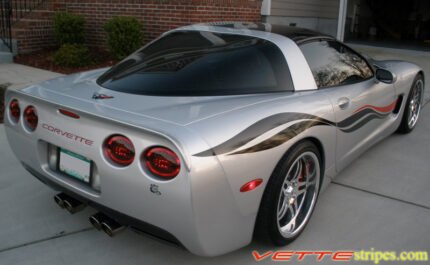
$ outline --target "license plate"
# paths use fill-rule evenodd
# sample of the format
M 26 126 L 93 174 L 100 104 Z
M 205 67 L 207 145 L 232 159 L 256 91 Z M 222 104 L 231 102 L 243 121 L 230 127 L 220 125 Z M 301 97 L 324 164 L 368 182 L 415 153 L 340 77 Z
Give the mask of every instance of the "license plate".
M 83 156 L 62 148 L 60 148 L 59 157 L 59 170 L 67 175 L 84 182 L 90 184 L 91 166 L 91 160 L 90 160 Z

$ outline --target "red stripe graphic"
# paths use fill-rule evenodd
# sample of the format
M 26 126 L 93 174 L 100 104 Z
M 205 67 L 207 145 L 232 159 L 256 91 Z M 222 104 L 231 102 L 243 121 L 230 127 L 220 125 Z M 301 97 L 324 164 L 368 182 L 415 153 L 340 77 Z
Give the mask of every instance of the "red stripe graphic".
M 394 109 L 397 103 L 398 99 L 397 99 L 390 104 L 389 105 L 380 107 L 371 105 L 366 105 L 361 107 L 354 112 L 354 114 L 362 110 L 369 108 L 374 110 L 378 112 L 385 113 L 392 112 Z

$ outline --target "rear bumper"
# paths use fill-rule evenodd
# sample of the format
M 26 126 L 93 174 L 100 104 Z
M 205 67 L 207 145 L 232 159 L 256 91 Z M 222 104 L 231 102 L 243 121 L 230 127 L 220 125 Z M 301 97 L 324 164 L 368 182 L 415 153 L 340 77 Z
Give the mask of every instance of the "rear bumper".
M 16 125 L 5 123 L 6 134 L 11 148 L 17 157 L 29 172 L 44 183 L 81 201 L 85 202 L 121 223 L 183 246 L 194 254 L 202 256 L 217 256 L 245 246 L 251 242 L 257 212 L 244 213 L 243 208 L 237 202 L 231 185 L 218 161 L 214 158 L 194 158 L 200 160 L 192 161 L 193 167 L 191 171 L 182 173 L 172 181 L 164 182 L 156 181 L 145 176 L 136 164 L 125 170 L 114 169 L 103 165 L 103 157 L 99 150 L 92 151 L 85 155 L 93 160 L 97 166 L 100 179 L 99 190 L 95 190 L 70 178 L 61 175 L 49 166 L 49 144 L 62 147 L 65 143 L 49 134 L 37 133 L 32 134 L 24 133 Z M 150 191 L 150 184 L 158 184 L 162 195 L 158 196 Z M 67 144 L 65 147 L 79 154 L 79 150 Z
M 115 220 L 132 228 L 146 233 L 156 237 L 181 246 L 180 241 L 170 233 L 158 227 L 124 214 L 107 207 L 94 202 L 88 199 L 68 190 L 54 182 L 45 176 L 39 173 L 31 168 L 25 164 L 22 164 L 25 169 L 31 174 L 43 183 L 48 186 L 55 190 L 63 192 L 72 197 L 76 199 L 89 205 L 97 210 L 102 212 Z

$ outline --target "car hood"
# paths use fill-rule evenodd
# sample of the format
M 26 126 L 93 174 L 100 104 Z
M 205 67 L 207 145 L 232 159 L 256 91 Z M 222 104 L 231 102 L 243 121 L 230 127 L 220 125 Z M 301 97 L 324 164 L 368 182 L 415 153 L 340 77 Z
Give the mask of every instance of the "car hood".
M 105 110 L 111 109 L 120 110 L 124 112 L 159 120 L 183 126 L 202 120 L 249 106 L 274 99 L 277 95 L 271 94 L 237 95 L 231 96 L 178 97 L 156 96 L 139 95 L 123 93 L 107 89 L 100 86 L 96 83 L 97 78 L 107 69 L 100 69 L 92 71 L 61 77 L 43 82 L 23 89 L 22 92 L 67 106 L 77 108 L 73 104 L 76 100 L 83 101 L 94 104 Z M 101 99 L 95 99 L 93 95 L 98 95 Z M 103 115 L 108 115 L 108 111 L 103 111 Z

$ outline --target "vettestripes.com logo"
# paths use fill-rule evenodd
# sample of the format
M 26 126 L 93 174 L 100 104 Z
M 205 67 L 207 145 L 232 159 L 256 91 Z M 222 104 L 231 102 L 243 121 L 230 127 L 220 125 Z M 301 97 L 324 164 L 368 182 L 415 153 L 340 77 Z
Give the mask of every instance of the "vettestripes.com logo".
M 407 261 L 429 262 L 429 256 L 427 251 L 403 251 L 399 252 L 395 251 L 378 251 L 372 248 L 369 250 L 354 251 L 350 250 L 332 251 L 322 250 L 300 251 L 271 251 L 261 252 L 254 250 L 252 253 L 253 257 L 257 262 L 270 260 L 279 262 L 282 261 L 286 262 L 293 261 L 315 261 L 319 262 L 328 259 L 334 261 L 343 261 L 347 262 L 354 261 L 363 261 L 378 264 L 382 261 L 388 262 L 392 261 L 408 262 Z

